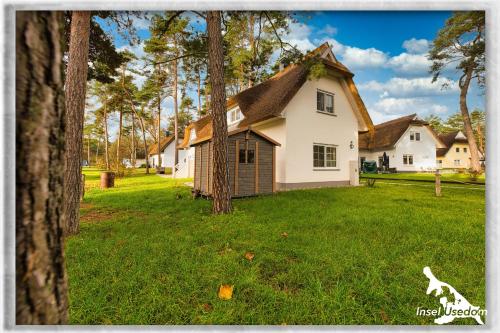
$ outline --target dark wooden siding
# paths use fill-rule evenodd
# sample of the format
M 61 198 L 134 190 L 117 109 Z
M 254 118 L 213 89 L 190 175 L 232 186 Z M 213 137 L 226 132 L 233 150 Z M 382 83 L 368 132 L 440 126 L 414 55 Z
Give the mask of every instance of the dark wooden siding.
M 228 167 L 231 196 L 236 197 L 249 196 L 257 194 L 273 193 L 273 153 L 274 145 L 268 141 L 251 132 L 246 141 L 247 135 L 246 131 L 228 137 Z M 213 145 L 211 141 L 207 141 L 196 146 L 195 155 L 195 173 L 194 188 L 205 195 L 210 195 L 212 191 L 213 173 Z M 255 155 L 254 163 L 237 163 L 238 157 L 237 145 L 240 149 L 244 149 L 248 146 L 248 150 L 253 150 Z M 258 193 L 255 192 L 256 188 L 256 179 L 258 179 Z M 256 142 L 258 142 L 258 152 L 256 148 Z M 256 165 L 259 169 L 256 175 Z

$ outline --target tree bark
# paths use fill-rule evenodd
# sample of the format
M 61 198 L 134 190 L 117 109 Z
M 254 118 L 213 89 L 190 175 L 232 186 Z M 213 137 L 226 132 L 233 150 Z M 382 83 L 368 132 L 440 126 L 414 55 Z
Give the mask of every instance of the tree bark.
M 197 78 L 197 88 L 198 106 L 197 110 L 198 112 L 198 118 L 201 118 L 201 81 L 201 75 L 199 70 L 198 69 Z
M 90 11 L 73 11 L 72 16 L 69 49 L 69 57 L 66 72 L 65 90 L 66 122 L 66 145 L 64 181 L 65 200 L 64 205 L 65 235 L 75 234 L 79 232 L 79 218 L 80 198 L 82 189 L 81 178 L 82 153 L 83 149 L 83 131 L 85 100 L 88 66 L 90 23 Z
M 103 119 L 104 123 L 105 145 L 105 156 L 106 170 L 108 171 L 110 170 L 109 155 L 109 143 L 108 134 L 107 115 L 107 101 L 105 101 L 104 104 L 104 115 Z
M 63 230 L 64 226 L 63 206 L 64 126 L 64 95 L 62 77 L 62 57 L 61 38 L 62 12 L 52 11 L 17 11 L 16 16 L 16 325 L 43 324 L 67 324 L 67 286 L 64 259 Z
M 467 99 L 466 101 L 468 90 L 472 76 L 472 70 L 468 69 L 465 74 L 460 83 L 460 109 L 463 120 L 465 133 L 466 134 L 471 156 L 471 169 L 478 172 L 481 171 L 481 165 L 480 165 L 478 149 L 473 130 L 468 110 Z
M 216 214 L 228 213 L 232 211 L 230 188 L 229 183 L 228 160 L 227 124 L 226 111 L 226 102 L 224 72 L 224 63 L 223 46 L 221 28 L 221 13 L 218 11 L 208 11 L 207 16 L 208 48 L 209 64 L 209 68 L 211 87 L 211 109 L 213 133 L 213 213 Z
M 88 167 L 89 165 L 90 167 L 90 140 L 91 142 L 90 132 L 88 135 L 87 150 Z
M 158 163 L 157 167 L 161 168 L 161 150 L 160 152 L 161 144 L 160 145 L 161 137 L 161 97 L 160 92 L 161 82 L 158 82 L 158 94 L 157 98 L 158 106 L 158 125 L 157 123 L 158 129 L 157 128 L 158 134 L 158 140 L 157 145 L 158 153 L 157 151 L 158 159 Z M 159 74 L 161 69 L 158 65 L 158 72 Z
M 120 164 L 121 164 L 120 160 L 121 154 L 120 155 L 121 145 L 121 141 L 123 122 L 123 106 L 121 106 L 119 114 L 119 125 L 117 142 L 117 146 L 116 159 L 117 157 L 116 164 L 116 171 L 118 175 L 120 171 Z
M 132 149 L 132 154 L 131 159 L 133 168 L 135 168 L 136 160 L 136 156 L 135 137 L 135 120 L 134 113 L 131 114 L 132 122 L 132 143 L 131 141 Z
M 174 110 L 174 168 L 173 172 L 175 173 L 175 167 L 177 166 L 178 162 L 178 151 L 177 147 L 178 139 L 178 104 L 177 100 L 178 90 L 178 67 L 177 60 L 174 60 L 173 64 L 174 84 L 173 88 Z M 176 43 L 174 43 L 174 47 L 176 48 Z

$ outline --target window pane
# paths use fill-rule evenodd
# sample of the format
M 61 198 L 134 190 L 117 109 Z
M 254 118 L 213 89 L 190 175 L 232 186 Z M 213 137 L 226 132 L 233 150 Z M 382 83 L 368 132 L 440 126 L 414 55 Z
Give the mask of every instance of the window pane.
M 239 163 L 246 163 L 246 150 L 244 149 L 240 149 L 239 152 Z
M 323 167 L 325 166 L 324 159 L 324 146 L 314 145 L 313 148 L 313 156 L 314 154 L 313 165 L 315 167 Z
M 413 141 L 414 141 L 414 132 L 410 132 L 410 140 Z
M 247 163 L 254 163 L 254 150 L 248 150 L 247 153 Z
M 416 132 L 418 133 L 415 133 L 416 137 L 416 141 L 420 141 L 420 133 Z
M 317 91 L 317 110 L 322 111 L 324 111 L 324 94 L 321 92 Z
M 468 152 L 467 151 L 467 148 L 463 148 L 464 153 Z
M 403 164 L 406 164 L 404 165 L 408 164 L 408 162 L 407 155 L 403 155 Z
M 333 95 L 326 95 L 326 112 L 333 113 Z
M 326 167 L 336 167 L 336 148 L 334 147 L 325 147 L 326 151 Z
M 413 165 L 413 156 L 411 155 L 408 156 L 409 164 L 409 165 Z

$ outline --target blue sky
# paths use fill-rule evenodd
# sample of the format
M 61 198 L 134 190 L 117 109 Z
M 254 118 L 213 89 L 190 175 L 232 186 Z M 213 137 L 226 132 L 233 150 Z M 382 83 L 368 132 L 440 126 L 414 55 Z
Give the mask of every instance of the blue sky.
M 355 74 L 354 80 L 375 124 L 416 112 L 421 118 L 433 113 L 444 118 L 458 111 L 458 100 L 459 94 L 457 85 L 458 75 L 453 68 L 448 68 L 437 83 L 431 83 L 431 76 L 428 72 L 430 63 L 426 57 L 430 44 L 451 13 L 447 11 L 340 11 L 330 12 L 294 12 L 297 22 L 291 23 L 291 33 L 283 38 L 305 51 L 312 49 L 326 41 L 330 43 L 337 58 Z M 476 107 L 484 110 L 485 98 L 474 84 L 469 92 L 468 101 L 470 111 Z M 102 26 L 115 38 L 115 45 L 119 48 L 128 48 L 139 56 L 143 56 L 142 45 L 130 47 L 115 31 L 113 27 Z M 134 23 L 142 40 L 149 36 L 148 25 L 150 21 L 135 19 Z M 163 103 L 168 115 L 172 113 L 172 102 L 170 98 Z M 204 29 L 203 22 L 193 24 L 198 28 Z M 440 89 L 443 83 L 449 84 L 450 89 Z M 193 14 L 193 20 L 200 20 Z M 142 82 L 139 77 L 136 82 Z

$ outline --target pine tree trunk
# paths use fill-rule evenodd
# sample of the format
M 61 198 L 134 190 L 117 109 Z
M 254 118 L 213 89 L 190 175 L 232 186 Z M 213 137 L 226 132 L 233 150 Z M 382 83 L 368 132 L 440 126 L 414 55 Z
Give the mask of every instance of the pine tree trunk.
M 471 166 L 472 170 L 477 171 L 481 171 L 481 167 L 479 159 L 479 155 L 477 146 L 468 110 L 467 101 L 466 101 L 468 90 L 472 76 L 472 70 L 468 70 L 466 73 L 462 83 L 460 86 L 460 110 L 462 115 L 464 126 L 465 134 L 466 134 L 471 156 Z
M 62 53 L 60 32 L 63 18 L 62 12 L 52 11 L 17 11 L 16 16 L 16 325 L 43 324 L 66 324 L 68 303 L 66 276 L 64 262 L 63 227 L 64 229 L 63 203 L 64 127 L 64 95 L 62 77 Z
M 174 60 L 173 65 L 174 84 L 173 89 L 174 111 L 174 168 L 173 172 L 175 173 L 175 167 L 177 166 L 178 162 L 178 151 L 177 147 L 178 141 L 178 104 L 177 100 L 178 90 L 178 67 L 177 60 Z M 176 47 L 176 43 L 175 42 L 174 47 Z
M 88 166 L 90 166 L 90 142 L 91 138 L 89 133 L 88 135 L 87 150 L 87 154 Z
M 104 115 L 103 119 L 104 123 L 105 145 L 105 156 L 106 170 L 108 171 L 110 170 L 109 155 L 109 140 L 108 133 L 107 114 L 107 102 L 105 102 L 104 105 Z
M 199 70 L 198 69 L 197 82 L 197 88 L 198 106 L 197 110 L 198 112 L 198 118 L 201 118 L 201 75 Z
M 157 123 L 158 129 L 158 136 L 157 147 L 158 153 L 157 151 L 158 158 L 158 162 L 157 167 L 161 167 L 161 152 L 160 150 L 161 146 L 160 142 L 161 138 L 161 100 L 159 92 L 158 95 L 158 125 Z
M 66 122 L 66 143 L 64 182 L 65 200 L 64 205 L 65 235 L 75 234 L 79 232 L 79 214 L 81 191 L 82 191 L 81 176 L 82 155 L 83 147 L 83 131 L 85 100 L 88 65 L 90 22 L 90 11 L 73 11 L 72 15 L 71 28 L 69 47 L 69 57 L 66 72 L 65 90 Z
M 208 11 L 207 16 L 208 48 L 209 68 L 211 87 L 211 110 L 213 130 L 213 214 L 229 213 L 232 209 L 229 183 L 228 160 L 227 124 L 226 111 L 226 102 L 224 72 L 224 64 L 223 45 L 221 29 L 221 13 L 218 11 Z
M 136 164 L 136 156 L 135 137 L 135 119 L 134 114 L 133 112 L 131 116 L 132 118 L 132 154 L 131 159 L 133 168 L 135 168 Z
M 95 165 L 99 164 L 98 163 L 99 150 L 100 144 L 100 139 L 98 136 L 97 138 L 96 150 L 95 161 Z
M 254 65 L 256 57 L 255 39 L 254 32 L 255 18 L 254 16 L 250 11 L 249 16 L 249 39 L 250 51 L 252 58 L 252 60 L 250 66 L 250 70 L 248 84 L 248 88 L 252 87 L 254 84 L 255 80 Z

